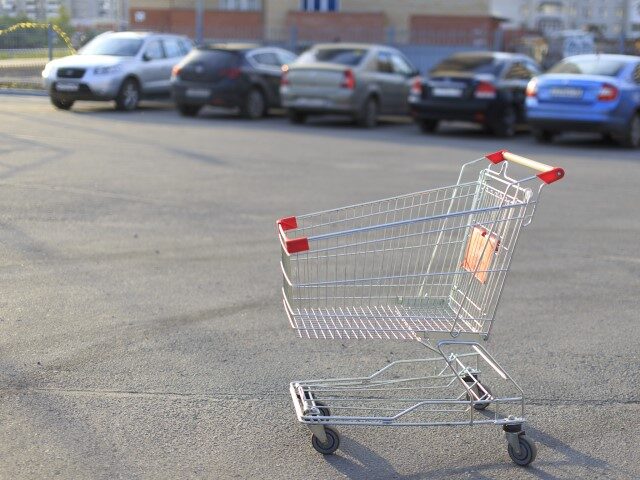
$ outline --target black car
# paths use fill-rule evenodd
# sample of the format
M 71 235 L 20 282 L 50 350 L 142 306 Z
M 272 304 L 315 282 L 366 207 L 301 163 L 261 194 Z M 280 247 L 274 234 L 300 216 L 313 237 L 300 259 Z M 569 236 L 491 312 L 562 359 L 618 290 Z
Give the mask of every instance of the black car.
M 172 95 L 179 111 L 185 116 L 196 116 L 203 106 L 208 105 L 231 108 L 238 108 L 243 116 L 254 119 L 264 116 L 269 108 L 281 106 L 279 90 L 282 67 L 295 59 L 296 55 L 284 49 L 243 44 L 215 44 L 197 47 L 174 67 L 172 78 Z
M 414 84 L 409 97 L 411 113 L 424 132 L 432 132 L 436 130 L 440 121 L 467 121 L 483 125 L 489 131 L 500 136 L 510 136 L 514 134 L 517 124 L 525 122 L 525 106 L 526 88 L 530 79 L 541 72 L 540 68 L 534 60 L 524 55 L 496 52 L 470 52 L 454 54 L 436 65 L 423 80 Z

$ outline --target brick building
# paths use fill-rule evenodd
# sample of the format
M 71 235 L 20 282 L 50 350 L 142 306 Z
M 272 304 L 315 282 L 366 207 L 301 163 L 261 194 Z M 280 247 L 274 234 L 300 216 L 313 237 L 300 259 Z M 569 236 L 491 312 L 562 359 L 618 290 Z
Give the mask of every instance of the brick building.
M 471 45 L 484 48 L 492 45 L 500 20 L 491 15 L 491 0 L 400 0 L 396 1 L 382 0 L 205 0 L 203 36 L 209 39 L 261 40 L 293 40 L 297 43 L 340 40 L 349 41 L 418 43 L 440 45 Z M 129 19 L 131 28 L 175 32 L 195 36 L 195 0 L 129 0 Z

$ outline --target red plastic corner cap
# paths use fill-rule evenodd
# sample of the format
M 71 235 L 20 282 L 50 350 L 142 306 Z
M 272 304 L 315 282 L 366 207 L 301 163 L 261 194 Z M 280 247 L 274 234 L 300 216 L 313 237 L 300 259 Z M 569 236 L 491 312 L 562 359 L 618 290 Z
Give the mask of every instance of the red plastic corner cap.
M 301 238 L 288 239 L 285 241 L 287 253 L 292 254 L 310 250 L 309 249 L 309 245 L 307 237 L 299 237 Z
M 539 179 L 543 181 L 544 183 L 549 184 L 561 179 L 564 177 L 564 170 L 559 167 L 555 167 L 552 169 L 541 173 L 537 175 Z
M 295 216 L 291 216 L 293 217 L 286 217 L 278 220 L 277 223 L 282 229 L 284 231 L 292 230 L 297 228 L 297 221 Z
M 499 151 L 485 155 L 485 156 L 488 160 L 494 164 L 501 163 L 504 159 L 504 155 L 503 155 L 506 150 L 499 150 Z

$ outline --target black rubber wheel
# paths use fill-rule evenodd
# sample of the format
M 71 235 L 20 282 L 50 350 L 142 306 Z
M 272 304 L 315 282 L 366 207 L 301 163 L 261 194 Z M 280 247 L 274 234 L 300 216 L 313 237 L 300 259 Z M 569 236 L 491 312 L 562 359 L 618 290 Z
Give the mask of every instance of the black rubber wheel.
M 120 111 L 132 111 L 136 109 L 140 100 L 140 88 L 138 82 L 132 78 L 126 78 L 122 84 L 115 100 L 116 104 L 116 109 Z
M 293 124 L 304 124 L 307 118 L 307 114 L 304 113 L 297 110 L 289 110 L 288 109 L 287 114 L 289 121 Z
M 202 105 L 201 105 L 178 104 L 177 107 L 181 115 L 188 117 L 193 117 L 197 116 L 202 107 Z
M 337 431 L 329 427 L 325 427 L 325 433 L 327 437 L 327 443 L 321 443 L 318 438 L 314 435 L 312 435 L 312 444 L 315 450 L 324 455 L 330 455 L 334 453 L 339 447 L 340 443 L 340 439 L 339 435 Z
M 425 120 L 419 120 L 418 123 L 420 130 L 424 133 L 432 133 L 436 131 L 439 125 L 439 121 L 437 120 L 433 120 L 427 119 Z
M 491 127 L 494 135 L 501 137 L 511 137 L 515 135 L 516 131 L 517 116 L 515 108 L 510 105 L 505 107 L 501 115 L 501 118 Z
M 636 113 L 631 119 L 628 124 L 628 128 L 624 135 L 618 138 L 620 145 L 626 148 L 640 148 L 640 113 Z
M 319 411 L 322 416 L 330 416 L 331 414 L 330 409 L 322 403 L 316 401 L 315 404 Z
M 536 141 L 539 143 L 547 144 L 552 142 L 554 138 L 554 134 L 548 130 L 542 129 L 536 129 L 532 129 L 532 133 Z
M 266 113 L 266 101 L 263 93 L 257 88 L 252 88 L 247 95 L 241 109 L 241 115 L 245 118 L 253 120 L 263 117 Z
M 537 448 L 536 444 L 525 435 L 523 434 L 518 436 L 520 452 L 516 454 L 509 443 L 508 448 L 508 453 L 514 463 L 521 466 L 527 466 L 532 463 L 535 459 L 537 454 Z
M 360 127 L 369 129 L 377 127 L 378 105 L 377 100 L 373 97 L 368 97 L 363 104 L 361 108 L 356 117 L 356 122 Z
M 52 105 L 61 110 L 70 110 L 74 103 L 74 101 L 72 100 L 63 100 L 59 98 L 52 96 L 50 98 Z

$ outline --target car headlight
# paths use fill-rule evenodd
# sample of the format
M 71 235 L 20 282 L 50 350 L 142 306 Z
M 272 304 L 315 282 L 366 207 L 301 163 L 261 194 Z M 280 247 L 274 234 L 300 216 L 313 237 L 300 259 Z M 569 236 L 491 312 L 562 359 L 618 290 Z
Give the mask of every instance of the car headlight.
M 41 75 L 42 75 L 43 78 L 47 78 L 51 76 L 52 76 L 53 70 L 54 70 L 53 66 L 49 63 L 47 63 L 44 68 Z
M 116 65 L 112 66 L 98 67 L 94 69 L 94 74 L 99 75 L 112 74 L 120 72 L 122 68 L 121 67 L 120 65 Z

